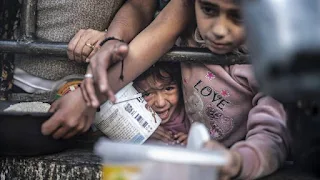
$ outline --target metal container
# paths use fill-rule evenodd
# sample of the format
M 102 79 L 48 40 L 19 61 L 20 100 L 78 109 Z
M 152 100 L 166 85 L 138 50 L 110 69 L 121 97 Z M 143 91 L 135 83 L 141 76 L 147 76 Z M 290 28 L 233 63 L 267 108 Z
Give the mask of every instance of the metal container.
M 41 130 L 41 125 L 52 116 L 53 113 L 40 113 L 18 112 L 4 112 L 3 110 L 16 102 L 4 102 L 0 102 L 0 155 L 24 156 L 28 156 L 41 155 L 59 152 L 69 147 L 70 142 L 66 140 L 56 140 L 51 137 L 53 136 L 46 136 L 42 135 Z

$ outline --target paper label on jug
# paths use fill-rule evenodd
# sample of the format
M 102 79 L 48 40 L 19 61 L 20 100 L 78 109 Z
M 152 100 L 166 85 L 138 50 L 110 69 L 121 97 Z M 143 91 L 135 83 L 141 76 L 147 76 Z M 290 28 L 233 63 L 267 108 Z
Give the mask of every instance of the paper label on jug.
M 105 134 L 112 140 L 123 142 L 129 142 L 139 144 L 141 144 L 147 140 L 160 124 L 161 120 L 159 116 L 150 108 L 146 106 L 146 102 L 142 97 L 138 97 L 138 98 L 125 101 L 119 103 L 113 104 L 109 101 L 103 104 L 100 108 L 100 112 L 96 113 L 94 124 L 97 128 Z M 129 88 L 125 87 L 127 91 L 122 91 L 121 94 L 117 94 L 117 99 L 124 99 L 125 97 L 129 98 L 139 93 L 131 86 Z

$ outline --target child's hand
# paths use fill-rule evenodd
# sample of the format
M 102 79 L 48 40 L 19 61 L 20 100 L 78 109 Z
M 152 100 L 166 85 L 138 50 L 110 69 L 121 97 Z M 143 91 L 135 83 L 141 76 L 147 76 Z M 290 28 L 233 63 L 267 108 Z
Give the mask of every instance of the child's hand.
M 172 144 L 174 143 L 173 134 L 171 131 L 168 131 L 163 128 L 164 127 L 159 126 L 151 136 L 150 138 L 157 140 L 158 140 L 162 141 L 168 144 Z
M 179 144 L 183 146 L 186 146 L 187 144 L 188 135 L 184 133 L 180 132 L 178 134 L 174 135 L 174 138 L 176 142 L 174 143 Z
M 87 70 L 87 79 L 86 77 L 81 85 L 84 93 L 84 98 L 88 106 L 96 108 L 101 104 L 99 103 L 109 100 L 115 103 L 115 97 L 114 93 L 109 84 L 107 71 L 110 66 L 114 64 L 123 60 L 127 56 L 129 49 L 128 44 L 116 40 L 108 41 L 90 58 L 90 63 Z
M 219 179 L 228 179 L 233 178 L 239 175 L 241 171 L 242 165 L 242 158 L 238 152 L 234 151 L 228 149 L 218 142 L 216 141 L 210 141 L 205 144 L 205 148 L 213 150 L 221 150 L 225 151 L 228 155 L 228 164 L 220 168 Z

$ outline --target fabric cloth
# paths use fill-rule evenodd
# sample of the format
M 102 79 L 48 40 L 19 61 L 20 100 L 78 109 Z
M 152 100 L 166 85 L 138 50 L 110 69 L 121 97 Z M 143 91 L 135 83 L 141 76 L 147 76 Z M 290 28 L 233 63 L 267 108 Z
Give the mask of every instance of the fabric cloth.
M 105 30 L 108 26 L 117 10 L 120 8 L 124 0 L 65 0 L 61 1 L 51 0 L 38 0 L 37 9 L 37 27 L 36 34 L 37 40 L 42 41 L 69 42 L 76 33 L 81 29 L 87 29 L 89 28 L 99 30 Z M 86 70 L 86 64 L 81 64 L 74 61 L 70 61 L 66 58 L 55 57 L 51 56 L 41 56 L 37 55 L 33 56 L 29 55 L 16 55 L 15 60 L 15 66 L 30 74 L 44 79 L 57 81 L 68 75 L 77 74 L 85 74 Z M 23 79 L 24 76 L 20 76 L 20 80 Z
M 185 110 L 183 107 L 180 111 L 180 113 L 174 117 L 173 117 L 166 123 L 162 125 L 161 126 L 168 131 L 170 131 L 175 134 L 179 133 L 180 132 L 184 132 L 182 133 L 188 134 L 189 129 L 190 127 L 189 120 L 188 120 L 186 115 L 185 114 Z
M 222 143 L 226 146 L 240 153 L 243 159 L 242 170 L 240 175 L 240 179 L 253 179 L 267 175 L 277 170 L 285 161 L 289 151 L 289 134 L 286 125 L 286 113 L 282 104 L 274 99 L 259 92 L 258 86 L 253 74 L 252 65 L 239 65 L 225 66 L 196 63 L 191 64 L 187 63 L 181 63 L 184 101 L 187 116 L 191 123 L 199 121 L 205 124 L 209 131 L 212 139 L 216 140 Z

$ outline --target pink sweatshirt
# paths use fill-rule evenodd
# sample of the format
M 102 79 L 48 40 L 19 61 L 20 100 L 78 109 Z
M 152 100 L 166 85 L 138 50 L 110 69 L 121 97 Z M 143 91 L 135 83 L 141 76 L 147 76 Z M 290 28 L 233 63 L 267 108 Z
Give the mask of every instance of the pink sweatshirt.
M 182 132 L 186 134 L 188 134 L 190 126 L 190 124 L 187 118 L 186 118 L 187 116 L 185 114 L 185 110 L 183 107 L 180 112 L 180 113 L 173 117 L 166 123 L 162 125 L 161 126 L 168 131 L 170 131 L 174 134 L 178 134 L 176 133 Z
M 225 66 L 215 65 L 182 63 L 183 90 L 185 102 L 186 113 L 191 123 L 197 121 L 204 123 L 210 132 L 211 137 L 241 154 L 243 158 L 243 164 L 240 179 L 253 179 L 267 175 L 278 169 L 286 159 L 289 149 L 289 139 L 288 132 L 286 128 L 286 114 L 282 104 L 270 97 L 258 92 L 257 82 L 254 78 L 251 65 L 239 65 Z

